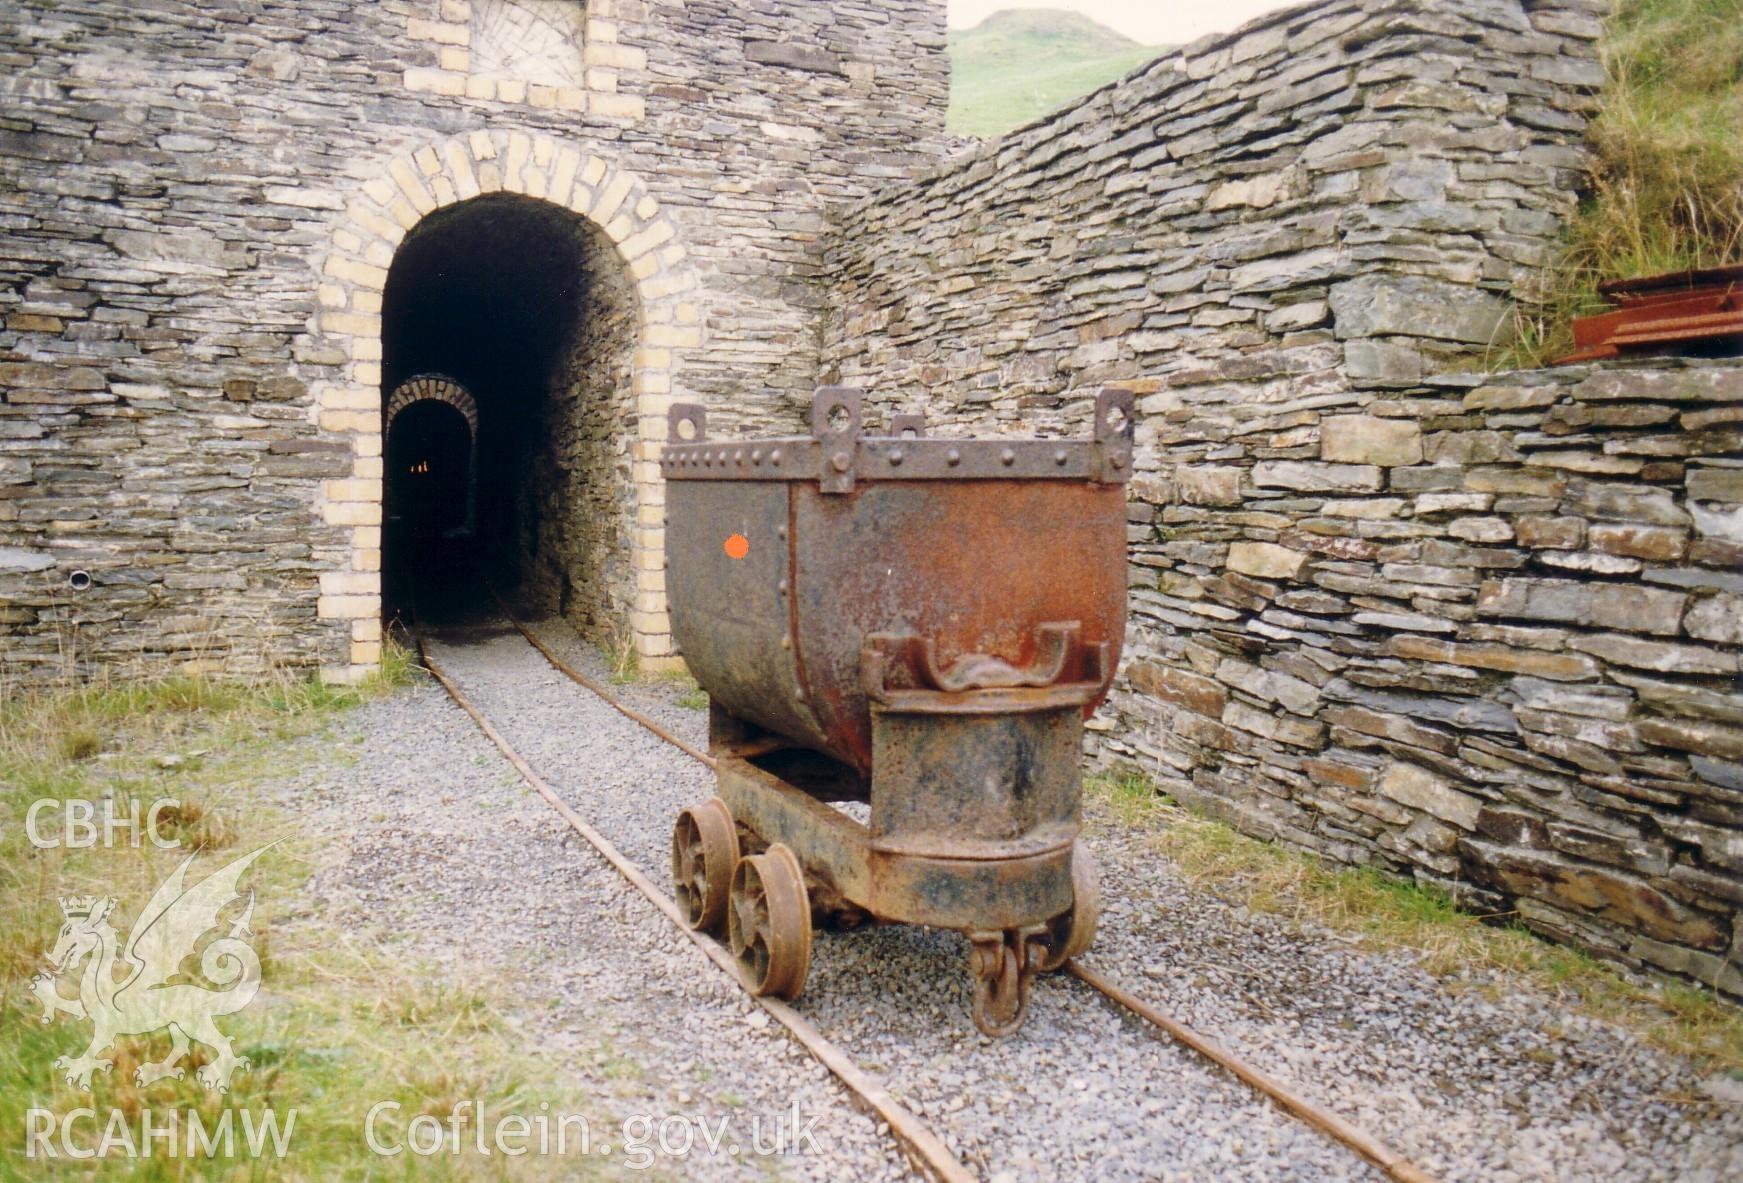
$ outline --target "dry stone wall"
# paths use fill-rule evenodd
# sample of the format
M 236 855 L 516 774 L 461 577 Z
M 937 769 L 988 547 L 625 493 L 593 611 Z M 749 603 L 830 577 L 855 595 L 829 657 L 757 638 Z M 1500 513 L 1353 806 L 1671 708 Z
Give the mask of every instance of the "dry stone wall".
M 1130 515 L 1131 609 L 1126 662 L 1089 742 L 1097 761 L 1141 767 L 1168 792 L 1267 838 L 1446 885 L 1483 910 L 1515 913 L 1534 929 L 1743 994 L 1743 694 L 1737 681 L 1743 646 L 1743 369 L 1722 363 L 1443 376 L 1449 366 L 1475 370 L 1508 331 L 1513 300 L 1528 301 L 1581 181 L 1583 128 L 1598 83 L 1596 3 L 1475 0 L 1453 4 L 1329 3 L 1298 9 L 1186 48 L 1057 114 L 845 210 L 831 239 L 827 377 L 867 389 L 886 409 L 924 409 L 939 432 L 1085 432 L 1094 391 L 1112 382 L 1135 390 L 1141 411 Z
M 519 517 L 530 536 L 522 542 L 528 553 L 519 565 L 533 584 L 521 593 L 541 611 L 562 613 L 587 637 L 615 649 L 628 640 L 629 607 L 635 599 L 637 578 L 633 563 L 632 532 L 637 517 L 632 469 L 638 424 L 632 377 L 635 342 L 635 291 L 618 269 L 607 266 L 589 269 L 582 282 L 587 292 L 587 312 L 576 327 L 564 365 L 553 376 L 545 416 L 536 433 L 544 442 L 536 457 L 536 472 L 525 488 L 530 503 Z
M 1099 758 L 1146 768 L 1171 792 L 1255 834 L 1442 884 L 1485 911 L 1514 912 L 1536 930 L 1743 992 L 1743 445 L 1743 367 L 1733 362 L 1451 375 L 1299 414 L 1292 424 L 1233 424 L 1218 407 L 1181 408 L 1158 425 L 1158 468 L 1132 509 L 1131 657 L 1097 729 Z
M 636 514 L 632 626 L 646 655 L 666 653 L 656 442 L 671 398 L 702 399 L 722 423 L 757 429 L 787 415 L 815 382 L 822 210 L 931 158 L 947 96 L 942 7 L 929 0 L 774 0 L 749 6 L 733 0 L 222 0 L 17 0 L 0 6 L 0 679 L 48 679 L 105 665 L 154 672 L 191 662 L 242 672 L 269 664 L 320 665 L 341 677 L 367 669 L 380 653 L 382 290 L 398 244 L 431 211 L 498 189 L 560 204 L 607 235 L 638 291 L 634 437 L 624 447 Z M 90 572 L 89 589 L 69 588 L 74 570 Z
M 1472 0 L 1443 4 L 1345 0 L 1295 9 L 1162 58 L 1069 108 L 845 211 L 833 239 L 825 361 L 832 375 L 871 387 L 875 396 L 989 424 L 1086 424 L 1093 390 L 1113 379 L 1134 386 L 1151 416 L 1180 401 L 1226 404 L 1232 415 L 1256 418 L 1362 386 L 1406 385 L 1507 335 L 1512 297 L 1530 298 L 1581 180 L 1583 127 L 1603 74 L 1595 58 L 1596 0 Z

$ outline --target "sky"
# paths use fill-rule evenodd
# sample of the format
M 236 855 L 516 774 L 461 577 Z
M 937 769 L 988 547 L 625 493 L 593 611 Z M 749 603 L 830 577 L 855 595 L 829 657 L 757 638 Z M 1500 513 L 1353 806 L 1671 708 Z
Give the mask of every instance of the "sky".
M 1051 8 L 1077 11 L 1145 45 L 1180 45 L 1210 33 L 1230 30 L 1266 12 L 1299 0 L 1112 0 L 949 0 L 949 27 L 962 29 L 977 24 L 994 11 L 1010 8 Z

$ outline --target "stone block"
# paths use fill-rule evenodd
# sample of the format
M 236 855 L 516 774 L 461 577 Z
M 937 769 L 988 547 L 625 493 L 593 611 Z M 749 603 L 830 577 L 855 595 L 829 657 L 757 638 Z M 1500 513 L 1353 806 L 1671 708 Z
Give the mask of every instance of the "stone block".
M 1637 731 L 1641 739 L 1650 744 L 1723 760 L 1743 761 L 1743 729 L 1704 721 L 1655 718 L 1648 717 L 1638 720 Z
M 333 502 L 355 502 L 380 501 L 382 494 L 382 483 L 378 480 L 349 478 L 340 480 L 331 480 L 323 482 L 323 494 Z
M 1688 674 L 1720 675 L 1735 674 L 1739 668 L 1738 655 L 1711 648 L 1672 644 L 1615 634 L 1579 635 L 1571 639 L 1570 646 L 1577 651 L 1594 655 L 1608 662 L 1641 669 Z
M 1314 749 L 1322 745 L 1326 731 L 1324 724 L 1277 713 L 1255 709 L 1236 701 L 1229 701 L 1224 709 L 1221 721 L 1228 726 L 1265 737 L 1286 745 Z
M 1627 945 L 1627 953 L 1657 967 L 1715 987 L 1734 996 L 1743 994 L 1743 960 L 1733 952 L 1730 956 L 1700 952 L 1640 935 L 1633 935 Z
M 380 595 L 357 594 L 329 595 L 320 595 L 317 605 L 317 616 L 321 619 L 338 619 L 351 620 L 380 615 Z
M 1689 507 L 1696 533 L 1700 536 L 1704 543 L 1708 540 L 1727 546 L 1743 545 L 1743 505 L 1722 511 L 1710 510 L 1697 503 L 1691 503 Z
M 1278 460 L 1267 460 L 1256 463 L 1252 470 L 1252 480 L 1255 486 L 1262 488 L 1282 488 L 1310 492 L 1379 492 L 1383 483 L 1382 471 L 1378 466 Z
M 1743 645 L 1743 595 L 1722 593 L 1696 600 L 1688 610 L 1683 626 L 1688 635 L 1704 640 L 1722 644 Z
M 1686 477 L 1688 495 L 1692 500 L 1725 502 L 1734 504 L 1743 503 L 1743 469 L 1697 467 L 1689 470 Z
M 810 72 L 845 75 L 842 60 L 838 55 L 823 49 L 786 42 L 747 40 L 744 44 L 745 57 L 750 62 Z
M 1478 387 L 1463 396 L 1463 406 L 1468 411 L 1503 410 L 1518 410 L 1550 406 L 1565 396 L 1564 388 L 1556 386 L 1497 385 Z
M 1448 780 L 1417 765 L 1404 762 L 1393 762 L 1386 767 L 1377 784 L 1378 791 L 1386 797 L 1408 807 L 1425 812 L 1467 831 L 1474 830 L 1483 804 L 1482 798 L 1455 788 Z
M 1704 719 L 1735 726 L 1743 726 L 1743 694 L 1705 687 L 1680 680 L 1670 681 L 1649 678 L 1629 672 L 1626 668 L 1613 668 L 1607 672 L 1612 680 L 1635 691 L 1641 704 L 1652 709 L 1653 713 L 1693 719 Z
M 1433 638 L 1403 635 L 1388 638 L 1384 652 L 1397 657 L 1499 671 L 1556 681 L 1580 681 L 1597 677 L 1600 668 L 1590 658 L 1557 652 L 1512 647 L 1498 644 L 1461 644 Z
M 1662 527 L 1604 523 L 1591 526 L 1588 543 L 1594 548 L 1605 553 L 1661 562 L 1671 562 L 1681 560 L 1687 552 L 1689 534 L 1684 530 Z
M 1294 580 L 1298 577 L 1310 558 L 1305 553 L 1285 547 L 1265 542 L 1240 542 L 1231 544 L 1226 565 L 1228 569 L 1264 579 Z
M 1482 584 L 1475 609 L 1480 615 L 1560 622 L 1664 635 L 1677 634 L 1688 596 L 1683 593 L 1634 585 L 1526 578 L 1507 578 Z
M 1471 517 L 1457 519 L 1448 524 L 1448 533 L 1462 541 L 1492 544 L 1513 541 L 1515 528 L 1505 519 L 1496 517 Z
M 50 552 L 8 546 L 0 548 L 0 573 L 31 573 L 47 570 L 55 566 L 56 560 Z
M 1459 844 L 1467 868 L 1477 883 L 1511 895 L 1538 899 L 1580 914 L 1592 915 L 1657 939 L 1704 949 L 1721 949 L 1731 936 L 1711 915 L 1681 905 L 1645 880 L 1622 871 L 1573 863 L 1559 853 L 1504 847 L 1468 837 Z
M 1421 429 L 1416 422 L 1406 419 L 1392 419 L 1361 415 L 1337 415 L 1323 418 L 1320 424 L 1320 457 L 1325 461 L 1386 467 L 1420 464 L 1424 455 Z
M 1420 381 L 1426 372 L 1425 361 L 1420 351 L 1411 345 L 1399 342 L 1361 338 L 1347 342 L 1345 349 L 1345 371 L 1354 385 L 1369 387 L 1401 387 L 1413 385 Z M 1267 327 L 1275 331 L 1274 316 L 1267 321 Z
M 1657 403 L 1710 402 L 1743 402 L 1743 367 L 1728 366 L 1718 368 L 1645 370 L 1631 369 L 1600 369 L 1579 382 L 1572 390 L 1573 398 L 1582 401 L 1631 400 Z
M 1574 481 L 1567 486 L 1564 511 L 1591 518 L 1637 524 L 1646 524 L 1686 528 L 1693 523 L 1689 513 L 1675 501 L 1670 490 L 1633 485 Z
M 322 595 L 336 597 L 376 595 L 380 590 L 381 577 L 377 572 L 357 571 L 341 571 L 337 572 L 322 572 L 318 578 Z
M 1239 504 L 1241 499 L 1239 488 L 1241 469 L 1232 467 L 1186 465 L 1174 471 L 1175 484 L 1181 501 L 1187 504 L 1213 506 Z
M 412 39 L 445 45 L 466 46 L 470 39 L 470 29 L 466 24 L 453 22 L 437 21 L 414 17 L 407 21 L 407 35 Z
M 375 526 L 380 524 L 382 519 L 382 504 L 378 501 L 327 502 L 322 508 L 323 521 L 331 525 Z
M 1506 301 L 1479 288 L 1419 276 L 1400 274 L 1377 274 L 1346 281 L 1331 287 L 1329 301 L 1334 315 L 1335 333 L 1341 339 L 1382 336 L 1421 337 L 1486 346 L 1503 340 L 1512 310 Z
M 1450 633 L 1456 631 L 1456 625 L 1448 620 L 1419 613 L 1389 612 L 1356 612 L 1350 618 L 1357 624 L 1369 628 L 1392 632 L 1397 631 Z
M 1127 677 L 1135 689 L 1184 707 L 1199 714 L 1219 719 L 1227 703 L 1226 690 L 1215 680 L 1184 670 L 1141 659 L 1128 664 Z
M 1508 433 L 1495 430 L 1437 431 L 1427 438 L 1424 449 L 1427 459 L 1432 463 L 1464 466 L 1484 464 L 1517 464 L 1525 460 Z
M 1586 524 L 1581 518 L 1573 517 L 1524 516 L 1515 521 L 1516 540 L 1523 546 L 1538 549 L 1578 549 L 1585 541 Z
M 1479 812 L 1476 830 L 1483 837 L 1512 846 L 1541 848 L 1548 846 L 1548 827 L 1540 816 L 1526 811 L 1485 804 Z
M 1363 795 L 1372 791 L 1378 774 L 1377 764 L 1370 758 L 1344 749 L 1331 749 L 1321 757 L 1303 759 L 1302 768 L 1316 783 L 1334 785 Z M 1394 824 L 1404 824 L 1411 816 L 1401 811 L 1391 812 L 1392 807 L 1387 806 L 1388 814 L 1382 818 Z M 1351 806 L 1360 810 L 1361 806 L 1352 801 Z
M 601 92 L 591 92 L 588 97 L 587 105 L 589 113 L 608 119 L 618 119 L 628 121 L 638 121 L 644 118 L 646 113 L 645 100 L 641 95 L 618 94 Z

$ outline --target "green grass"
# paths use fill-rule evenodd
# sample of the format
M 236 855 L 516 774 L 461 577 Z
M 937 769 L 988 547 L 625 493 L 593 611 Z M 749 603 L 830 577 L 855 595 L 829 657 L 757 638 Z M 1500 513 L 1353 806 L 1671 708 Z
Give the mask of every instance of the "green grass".
M 632 638 L 615 647 L 600 646 L 600 651 L 611 670 L 609 680 L 613 685 L 627 685 L 637 683 L 641 678 L 640 656 Z
M 949 46 L 953 75 L 947 126 L 955 134 L 994 137 L 1041 116 L 1117 78 L 1167 51 L 1158 47 L 1144 47 L 1080 15 L 1058 10 L 1008 10 L 995 13 L 975 28 L 950 33 Z
M 1572 349 L 1570 318 L 1606 308 L 1595 289 L 1604 280 L 1743 262 L 1743 7 L 1735 0 L 1619 0 L 1607 23 L 1601 50 L 1609 78 L 1587 136 L 1595 159 L 1591 190 L 1567 228 L 1564 253 L 1550 275 L 1541 312 L 1522 306 L 1518 343 L 1498 363 L 1502 368 L 1542 364 Z
M 1523 981 L 1586 1013 L 1617 1023 L 1666 1051 L 1699 1059 L 1724 1070 L 1743 1073 L 1743 1011 L 1683 982 L 1628 977 L 1579 949 L 1552 944 L 1514 923 L 1496 923 L 1460 909 L 1446 892 L 1366 868 L 1332 865 L 1305 853 L 1246 837 L 1230 827 L 1180 808 L 1139 772 L 1122 770 L 1086 777 L 1085 793 L 1108 806 L 1116 823 L 1143 831 L 1155 852 L 1169 859 L 1192 885 L 1247 908 L 1349 935 L 1370 950 L 1410 950 L 1424 969 L 1446 981 L 1449 988 L 1482 988 L 1502 995 Z
M 706 711 L 709 707 L 710 699 L 708 694 L 687 671 L 677 671 L 670 676 L 679 693 L 676 699 L 676 704 L 687 709 Z
M 334 687 L 287 676 L 249 686 L 203 678 L 7 695 L 0 708 L 0 883 L 8 901 L 0 921 L 0 1179 L 76 1174 L 80 1179 L 190 1179 L 541 1178 L 553 1164 L 528 1157 L 384 1159 L 370 1153 L 362 1137 L 364 1115 L 377 1100 L 400 1104 L 398 1129 L 419 1113 L 445 1120 L 463 1102 L 480 1099 L 488 1114 L 537 1112 L 542 1099 L 555 1111 L 586 1112 L 535 1059 L 503 1015 L 501 982 L 455 978 L 451 969 L 409 964 L 403 951 L 324 923 L 303 884 L 333 854 L 284 813 L 263 806 L 252 787 L 296 774 L 294 741 L 324 734 L 337 715 L 410 679 L 410 657 L 390 647 L 381 675 L 358 687 Z M 135 1087 L 132 1068 L 168 1053 L 168 1035 L 119 1038 L 88 1093 L 68 1087 L 51 1065 L 56 1057 L 82 1052 L 91 1032 L 90 1021 L 63 1016 L 45 1026 L 30 987 L 62 922 L 58 896 L 77 894 L 114 896 L 117 927 L 126 933 L 152 888 L 193 849 L 204 848 L 190 875 L 197 880 L 243 851 L 277 841 L 243 880 L 256 894 L 252 943 L 263 964 L 261 995 L 219 1025 L 253 1066 L 235 1074 L 229 1094 L 210 1093 L 192 1075 L 206 1053 L 194 1044 L 186 1077 Z M 45 1108 L 62 1115 L 82 1106 L 121 1113 L 137 1135 L 139 1115 L 195 1110 L 209 1126 L 226 1110 L 297 1115 L 288 1159 L 168 1157 L 161 1144 L 148 1161 L 117 1157 L 51 1166 L 24 1158 L 27 1110 Z M 149 802 L 171 796 L 181 804 L 160 822 L 159 833 L 183 840 L 179 850 L 122 844 L 108 849 L 35 848 L 21 824 L 31 803 L 41 797 Z M 95 1145 L 102 1129 L 82 1121 L 75 1141 Z M 588 1163 L 565 1160 L 561 1168 L 591 1174 Z

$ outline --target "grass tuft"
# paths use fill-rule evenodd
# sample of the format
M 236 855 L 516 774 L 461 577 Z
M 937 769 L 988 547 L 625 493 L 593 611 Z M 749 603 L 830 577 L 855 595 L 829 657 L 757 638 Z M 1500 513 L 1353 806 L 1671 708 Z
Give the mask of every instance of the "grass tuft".
M 631 638 L 615 649 L 605 648 L 601 650 L 611 669 L 610 682 L 616 685 L 627 685 L 637 683 L 641 678 L 640 654 Z
M 1736 0 L 1619 0 L 1607 22 L 1601 53 L 1609 77 L 1587 137 L 1595 158 L 1591 189 L 1566 229 L 1564 251 L 1548 278 L 1545 304 L 1534 310 L 1521 305 L 1517 339 L 1497 368 L 1534 367 L 1572 350 L 1571 318 L 1607 308 L 1596 292 L 1599 281 L 1743 262 L 1743 17 Z
M 1399 879 L 1373 868 L 1333 865 L 1309 854 L 1256 840 L 1175 804 L 1140 772 L 1125 769 L 1086 777 L 1085 794 L 1106 804 L 1121 822 L 1144 832 L 1157 852 L 1167 857 L 1193 886 L 1253 911 L 1277 915 L 1303 927 L 1333 930 L 1372 950 L 1409 950 L 1426 971 L 1447 981 L 1451 988 L 1483 988 L 1502 995 L 1521 980 L 1589 1014 L 1625 1027 L 1661 1049 L 1732 1071 L 1743 1071 L 1743 1010 L 1687 983 L 1623 973 L 1580 949 L 1548 943 L 1509 918 L 1479 916 L 1461 909 L 1448 893 L 1436 887 Z

